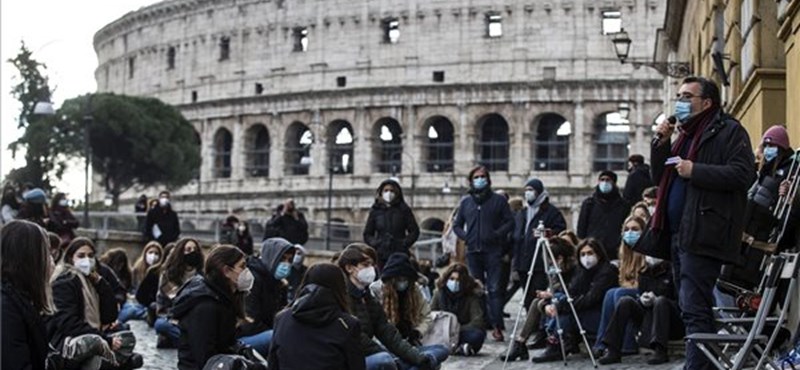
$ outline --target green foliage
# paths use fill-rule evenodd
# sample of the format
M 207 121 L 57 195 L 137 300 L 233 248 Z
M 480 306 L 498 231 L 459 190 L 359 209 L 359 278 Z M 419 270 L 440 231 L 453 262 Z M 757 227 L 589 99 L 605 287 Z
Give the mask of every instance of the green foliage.
M 13 86 L 11 93 L 13 97 L 20 101 L 22 108 L 18 120 L 18 127 L 24 127 L 30 120 L 36 103 L 40 101 L 50 101 L 51 96 L 51 92 L 48 86 L 48 78 L 42 74 L 41 69 L 46 69 L 46 66 L 32 58 L 32 53 L 22 41 L 19 53 L 16 57 L 8 60 L 18 71 L 19 75 L 14 78 L 22 80 L 18 84 Z

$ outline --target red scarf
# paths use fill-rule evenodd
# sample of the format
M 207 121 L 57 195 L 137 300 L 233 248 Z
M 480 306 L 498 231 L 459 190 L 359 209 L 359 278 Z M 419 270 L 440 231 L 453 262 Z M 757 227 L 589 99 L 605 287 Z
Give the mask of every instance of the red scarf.
M 695 161 L 697 157 L 700 141 L 706 129 L 714 120 L 719 112 L 719 108 L 713 106 L 691 118 L 679 128 L 680 133 L 676 141 L 671 145 L 671 157 L 680 155 L 681 149 L 687 140 L 692 139 L 687 156 L 681 159 Z M 675 164 L 670 164 L 665 167 L 657 190 L 656 207 L 653 217 L 651 226 L 653 230 L 658 231 L 663 230 L 666 217 L 666 209 L 668 192 L 673 180 L 678 176 L 677 171 L 674 170 Z

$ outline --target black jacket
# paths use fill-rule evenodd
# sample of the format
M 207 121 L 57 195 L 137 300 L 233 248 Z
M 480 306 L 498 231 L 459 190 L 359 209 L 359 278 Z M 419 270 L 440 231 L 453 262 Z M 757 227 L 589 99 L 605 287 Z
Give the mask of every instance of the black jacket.
M 600 241 L 610 261 L 611 260 L 617 259 L 619 245 L 621 240 L 622 228 L 624 221 L 628 216 L 630 211 L 630 205 L 620 196 L 619 191 L 616 187 L 608 194 L 602 194 L 596 186 L 594 194 L 584 200 L 581 206 L 578 222 L 577 231 L 577 236 L 581 239 L 592 237 Z
M 82 289 L 82 282 L 76 272 L 70 269 L 60 274 L 52 284 L 53 298 L 56 309 L 56 313 L 48 319 L 46 325 L 49 338 L 54 347 L 61 348 L 66 337 L 74 337 L 86 334 L 104 335 L 98 328 L 94 328 L 86 321 L 84 296 Z M 100 319 L 102 324 L 109 324 L 116 320 L 118 313 L 118 306 L 109 283 L 102 277 L 97 283 L 91 284 L 98 294 L 99 300 Z
M 677 297 L 673 280 L 673 276 L 671 267 L 671 263 L 667 261 L 664 261 L 654 266 L 646 266 L 640 273 L 638 279 L 638 289 L 640 293 L 648 292 L 652 292 L 657 296 L 664 296 L 672 300 L 676 301 Z
M 297 220 L 291 214 L 276 214 L 266 223 L 263 237 L 263 241 L 269 238 L 278 237 L 284 238 L 293 244 L 299 244 L 304 245 L 308 240 L 309 236 L 308 229 L 308 225 L 303 213 L 297 210 Z
M 179 220 L 176 212 L 172 210 L 171 206 L 163 207 L 157 205 L 147 213 L 145 228 L 144 233 L 147 241 L 156 240 L 163 246 L 171 242 L 178 240 L 181 232 Z M 153 235 L 153 226 L 157 224 L 162 234 L 157 238 Z
M 601 308 L 606 293 L 610 288 L 618 286 L 618 269 L 607 261 L 599 262 L 599 263 L 590 270 L 585 269 L 580 263 L 574 268 L 574 274 L 569 284 L 569 293 L 573 300 L 574 307 L 577 312 Z M 559 312 L 569 312 L 570 309 L 565 299 L 558 300 L 557 307 Z
M 411 208 L 406 204 L 399 184 L 393 180 L 384 180 L 378 188 L 378 194 L 373 205 L 370 210 L 363 233 L 364 242 L 376 250 L 381 265 L 383 265 L 391 254 L 398 252 L 408 255 L 411 247 L 417 240 L 420 233 L 418 225 Z M 381 189 L 388 184 L 392 185 L 399 191 L 390 204 L 385 203 L 381 196 Z
M 144 306 L 149 306 L 156 301 L 156 297 L 158 292 L 159 274 L 159 269 L 155 268 L 149 268 L 144 277 L 137 288 L 135 296 L 138 303 Z
M 46 331 L 42 318 L 37 312 L 32 303 L 22 293 L 18 291 L 10 283 L 2 282 L 2 370 L 44 370 L 48 349 Z
M 253 247 L 253 239 L 248 230 L 243 234 L 239 233 L 238 229 L 229 224 L 224 224 L 221 229 L 220 243 L 229 244 L 237 247 L 248 256 L 252 255 L 254 250 Z
M 784 226 L 772 215 L 779 198 L 778 189 L 781 182 L 786 180 L 793 163 L 792 157 L 787 157 L 777 164 L 769 162 L 764 165 L 758 173 L 758 177 L 747 193 L 747 203 L 745 211 L 745 232 L 759 241 L 769 241 L 772 234 L 773 228 Z M 795 245 L 795 238 L 796 230 L 800 222 L 798 218 L 800 214 L 800 193 L 793 201 L 792 213 L 789 220 L 786 224 L 787 228 L 782 239 L 778 241 L 779 251 Z
M 182 286 L 176 297 L 172 312 L 173 318 L 178 320 L 181 333 L 178 349 L 178 368 L 182 370 L 201 370 L 209 358 L 218 354 L 230 354 L 236 352 L 236 328 L 237 320 L 236 313 L 233 307 L 233 298 L 221 288 L 213 285 L 200 275 L 196 275 Z
M 57 206 L 51 208 L 49 215 L 48 231 L 51 231 L 57 234 L 61 239 L 63 245 L 67 244 L 76 237 L 74 231 L 79 225 L 79 223 L 70 210 L 65 207 L 57 205 Z
M 538 226 L 541 220 L 544 224 L 545 228 L 551 229 L 555 235 L 566 229 L 566 222 L 561 212 L 546 199 L 540 206 L 539 210 L 534 216 L 530 223 L 527 223 L 527 207 L 517 212 L 515 219 L 515 228 L 513 233 L 514 249 L 514 263 L 513 268 L 518 271 L 528 271 L 535 252 L 537 242 L 539 238 L 535 236 L 535 230 Z M 539 253 L 535 267 L 535 271 L 544 271 L 542 253 Z
M 462 197 L 453 225 L 453 230 L 460 239 L 465 240 L 467 247 L 467 252 L 500 252 L 508 234 L 514 227 L 514 217 L 505 198 L 494 192 L 488 187 L 482 191 Z
M 461 292 L 458 294 L 451 293 L 446 287 L 442 289 L 437 289 L 434 294 L 431 301 L 431 311 L 445 311 L 455 314 L 460 325 L 460 330 L 473 329 L 484 330 L 484 323 L 483 319 L 484 313 L 481 298 L 477 292 Z
M 366 368 L 365 357 L 360 344 L 361 329 L 358 320 L 340 309 L 333 292 L 327 288 L 308 284 L 300 293 L 300 297 L 291 306 L 278 314 L 275 321 L 275 330 L 271 342 L 268 360 L 270 370 L 276 369 L 362 370 Z
M 246 298 L 246 312 L 249 317 L 269 329 L 273 328 L 275 315 L 288 304 L 287 292 L 288 286 L 282 281 L 274 278 L 274 273 L 283 255 L 294 246 L 287 241 L 279 238 L 271 238 L 264 242 L 260 258 L 248 257 L 246 264 L 254 276 L 254 284 Z
M 630 171 L 624 187 L 623 198 L 627 201 L 630 206 L 642 200 L 642 194 L 644 190 L 654 185 L 650 173 L 650 167 L 645 164 L 637 165 Z
M 754 157 L 748 133 L 736 120 L 721 112 L 702 133 L 696 159 L 693 163 L 692 175 L 687 184 L 685 199 L 679 230 L 679 243 L 690 253 L 706 256 L 730 263 L 736 262 L 740 253 L 741 238 L 744 228 L 743 215 L 746 203 L 746 192 L 755 179 Z M 653 180 L 658 184 L 666 170 L 673 171 L 672 167 L 666 168 L 664 163 L 671 154 L 670 145 L 664 145 L 650 148 Z M 669 237 L 660 237 L 655 248 L 660 251 L 669 251 Z M 667 200 L 659 200 L 660 203 L 666 204 Z

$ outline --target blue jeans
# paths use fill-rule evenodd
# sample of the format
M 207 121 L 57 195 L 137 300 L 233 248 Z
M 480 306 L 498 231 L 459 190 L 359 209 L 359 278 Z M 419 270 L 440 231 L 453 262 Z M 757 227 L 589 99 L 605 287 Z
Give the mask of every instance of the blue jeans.
M 567 312 L 559 312 L 557 324 L 553 318 L 548 318 L 546 326 L 549 333 L 554 334 L 559 324 L 565 333 L 570 333 L 574 334 L 578 332 L 577 324 L 574 318 L 572 311 L 568 309 Z M 601 313 L 600 307 L 591 309 L 577 312 L 584 330 L 589 334 L 595 334 L 599 325 Z M 581 339 L 575 338 L 577 340 Z
M 446 346 L 442 345 L 429 345 L 425 346 L 416 347 L 423 355 L 428 356 L 432 356 L 436 359 L 436 363 L 440 364 L 446 360 L 450 354 L 450 350 Z M 398 363 L 399 364 L 398 369 L 403 370 L 416 370 L 419 368 L 415 366 L 410 364 L 402 360 L 399 360 Z
M 471 252 L 467 254 L 467 264 L 470 275 L 483 283 L 488 293 L 487 309 L 489 322 L 494 328 L 503 329 L 504 323 L 502 315 L 503 305 L 503 298 L 505 291 L 505 287 L 501 290 L 500 284 L 501 278 L 502 255 L 500 250 L 492 251 Z
M 616 287 L 608 290 L 605 295 L 602 307 L 601 316 L 598 328 L 596 341 L 594 347 L 598 349 L 605 348 L 603 341 L 607 327 L 615 310 L 616 306 L 621 298 L 626 296 L 635 297 L 638 293 L 638 289 L 634 288 L 628 288 Z M 638 348 L 635 338 L 635 330 L 632 325 L 627 323 L 623 341 L 622 352 L 627 353 L 636 352 Z
M 481 329 L 469 328 L 460 331 L 458 344 L 460 345 L 466 343 L 470 345 L 470 347 L 474 349 L 476 353 L 481 349 L 486 337 L 486 331 Z
M 260 354 L 265 357 L 268 357 L 269 349 L 271 342 L 273 334 L 273 330 L 268 330 L 251 336 L 247 336 L 238 338 L 239 342 L 249 346 L 256 350 Z
M 162 335 L 168 338 L 171 342 L 176 349 L 179 344 L 179 340 L 181 335 L 181 331 L 178 325 L 171 323 L 168 318 L 164 317 L 160 317 L 156 319 L 154 325 L 154 329 L 158 335 Z
M 392 355 L 388 352 L 379 352 L 365 357 L 365 361 L 367 370 L 397 370 L 397 365 Z
M 713 290 L 720 273 L 722 262 L 716 259 L 687 252 L 679 243 L 679 239 L 676 232 L 672 237 L 671 247 L 674 279 L 679 298 L 679 303 L 686 336 L 695 333 L 712 333 L 716 332 L 714 325 L 714 316 L 712 308 L 714 304 L 714 297 Z M 684 370 L 695 370 L 704 369 L 712 366 L 710 362 L 694 343 L 686 342 L 686 360 Z
M 147 308 L 139 303 L 133 302 L 126 302 L 119 311 L 118 320 L 120 323 L 124 323 L 130 320 L 145 320 L 147 313 Z

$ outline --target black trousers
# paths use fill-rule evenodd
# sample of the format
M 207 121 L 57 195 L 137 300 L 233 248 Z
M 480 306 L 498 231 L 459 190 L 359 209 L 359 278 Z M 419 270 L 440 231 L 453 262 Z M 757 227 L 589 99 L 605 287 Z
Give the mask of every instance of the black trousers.
M 685 335 L 677 303 L 665 297 L 661 296 L 656 298 L 652 307 L 648 308 L 643 307 L 636 297 L 624 297 L 619 300 L 606 330 L 604 342 L 609 350 L 620 354 L 627 323 L 631 323 L 642 331 L 639 344 L 651 348 L 658 346 L 666 349 L 669 339 L 680 339 Z

